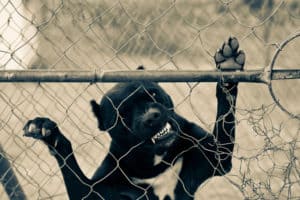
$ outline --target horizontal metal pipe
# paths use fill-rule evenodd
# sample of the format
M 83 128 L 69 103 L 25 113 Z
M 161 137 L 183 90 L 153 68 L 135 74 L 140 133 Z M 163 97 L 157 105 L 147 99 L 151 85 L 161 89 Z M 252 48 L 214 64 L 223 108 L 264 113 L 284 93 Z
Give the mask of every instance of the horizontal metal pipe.
M 267 83 L 270 76 L 271 80 L 294 79 L 300 79 L 300 70 L 296 69 L 288 70 L 273 70 L 271 74 L 262 70 L 236 71 L 235 72 L 229 71 L 178 71 L 169 70 L 169 71 L 140 70 L 128 71 L 69 71 L 35 70 L 6 70 L 0 71 L 0 82 L 118 82 L 141 81 L 168 82 L 217 82 L 221 80 L 228 81 L 248 82 L 257 83 Z

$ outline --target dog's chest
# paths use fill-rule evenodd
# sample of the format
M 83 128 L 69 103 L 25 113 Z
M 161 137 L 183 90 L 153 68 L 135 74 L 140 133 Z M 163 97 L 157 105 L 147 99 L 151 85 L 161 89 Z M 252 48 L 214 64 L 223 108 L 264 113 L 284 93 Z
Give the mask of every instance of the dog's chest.
M 163 200 L 167 195 L 172 199 L 176 198 L 174 194 L 175 188 L 179 179 L 179 174 L 181 170 L 182 166 L 182 158 L 181 158 L 176 161 L 176 163 L 171 166 L 165 171 L 157 176 L 153 178 L 147 179 L 135 179 L 133 180 L 135 184 L 141 184 L 143 183 L 148 184 L 153 188 L 155 195 L 157 195 L 158 196 L 160 200 Z M 155 159 L 155 164 L 157 164 L 161 162 L 161 158 L 157 157 Z

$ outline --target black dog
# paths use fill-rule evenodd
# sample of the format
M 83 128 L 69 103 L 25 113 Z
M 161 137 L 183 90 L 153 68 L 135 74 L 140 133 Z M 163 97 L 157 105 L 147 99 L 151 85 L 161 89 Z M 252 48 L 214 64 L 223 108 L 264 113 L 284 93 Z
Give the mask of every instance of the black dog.
M 28 122 L 24 128 L 25 136 L 31 137 L 42 140 L 49 148 L 51 153 L 55 156 L 61 169 L 70 200 L 81 199 L 90 199 L 129 200 L 138 199 L 163 200 L 174 199 L 178 200 L 193 199 L 195 192 L 200 185 L 209 178 L 215 176 L 221 176 L 229 172 L 232 166 L 231 161 L 235 135 L 235 108 L 237 93 L 237 83 L 231 82 L 225 83 L 221 81 L 217 85 L 216 95 L 218 103 L 216 124 L 212 135 L 200 127 L 180 116 L 174 112 L 171 97 L 156 83 L 143 81 L 137 82 L 119 83 L 103 96 L 99 106 L 95 101 L 91 101 L 93 111 L 98 120 L 99 129 L 108 131 L 112 139 L 109 152 L 101 165 L 97 170 L 92 179 L 88 179 L 82 172 L 75 159 L 70 141 L 61 133 L 55 122 L 45 118 L 37 118 Z M 215 55 L 216 66 L 221 70 L 243 70 L 245 55 L 242 51 L 238 51 L 238 42 L 236 38 L 230 38 Z

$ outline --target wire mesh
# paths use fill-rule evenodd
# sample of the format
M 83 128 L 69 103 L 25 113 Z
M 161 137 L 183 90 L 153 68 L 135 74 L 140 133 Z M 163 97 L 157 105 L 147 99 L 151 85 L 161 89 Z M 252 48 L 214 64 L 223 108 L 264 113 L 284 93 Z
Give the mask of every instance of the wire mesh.
M 21 69 L 82 70 L 133 70 L 140 65 L 144 65 L 146 69 L 163 70 L 214 70 L 213 54 L 231 34 L 240 40 L 240 47 L 246 52 L 247 60 L 245 69 L 250 70 L 260 69 L 263 65 L 265 70 L 270 68 L 273 53 L 280 50 L 274 69 L 296 69 L 300 64 L 299 53 L 300 39 L 292 40 L 281 52 L 280 43 L 287 40 L 292 34 L 300 31 L 300 3 L 296 0 L 245 0 L 241 1 L 207 0 L 198 1 L 192 0 L 144 1 L 97 0 L 82 1 L 60 0 L 43 1 L 33 0 L 0 0 L 0 70 Z M 90 178 L 109 151 L 110 138 L 107 133 L 99 130 L 95 118 L 90 110 L 90 99 L 98 100 L 115 84 L 105 83 L 0 83 L 0 132 L 1 158 L 8 161 L 27 199 L 66 199 L 67 195 L 62 176 L 56 161 L 42 142 L 23 137 L 23 127 L 27 121 L 37 116 L 49 117 L 57 123 L 63 133 L 72 143 L 75 155 L 83 172 Z M 299 80 L 285 80 L 272 82 L 271 87 L 276 96 L 277 102 L 272 99 L 266 86 L 255 84 L 240 84 L 236 108 L 236 138 L 234 142 L 233 167 L 230 173 L 225 176 L 211 178 L 198 188 L 194 199 L 300 199 L 299 156 L 299 118 Z M 214 126 L 216 113 L 215 84 L 209 83 L 165 83 L 160 84 L 172 97 L 176 112 L 211 132 Z M 6 184 L 4 178 L 7 173 L 1 174 L 0 199 L 18 199 L 5 191 Z M 277 106 L 278 102 L 292 114 L 288 115 Z

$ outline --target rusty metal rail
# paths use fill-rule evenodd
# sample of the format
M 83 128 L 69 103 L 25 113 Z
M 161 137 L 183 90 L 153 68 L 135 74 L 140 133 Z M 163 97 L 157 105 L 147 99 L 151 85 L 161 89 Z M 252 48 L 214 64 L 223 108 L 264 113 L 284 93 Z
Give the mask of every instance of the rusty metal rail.
M 300 79 L 300 69 L 279 70 L 278 69 L 270 71 L 259 70 L 239 71 L 234 72 L 230 71 L 188 71 L 143 71 L 139 70 L 129 71 L 62 71 L 40 70 L 6 70 L 0 71 L 0 82 L 118 82 L 141 81 L 168 82 L 217 82 L 221 80 L 228 81 L 233 81 L 253 83 L 267 83 L 271 80 L 296 79 Z

